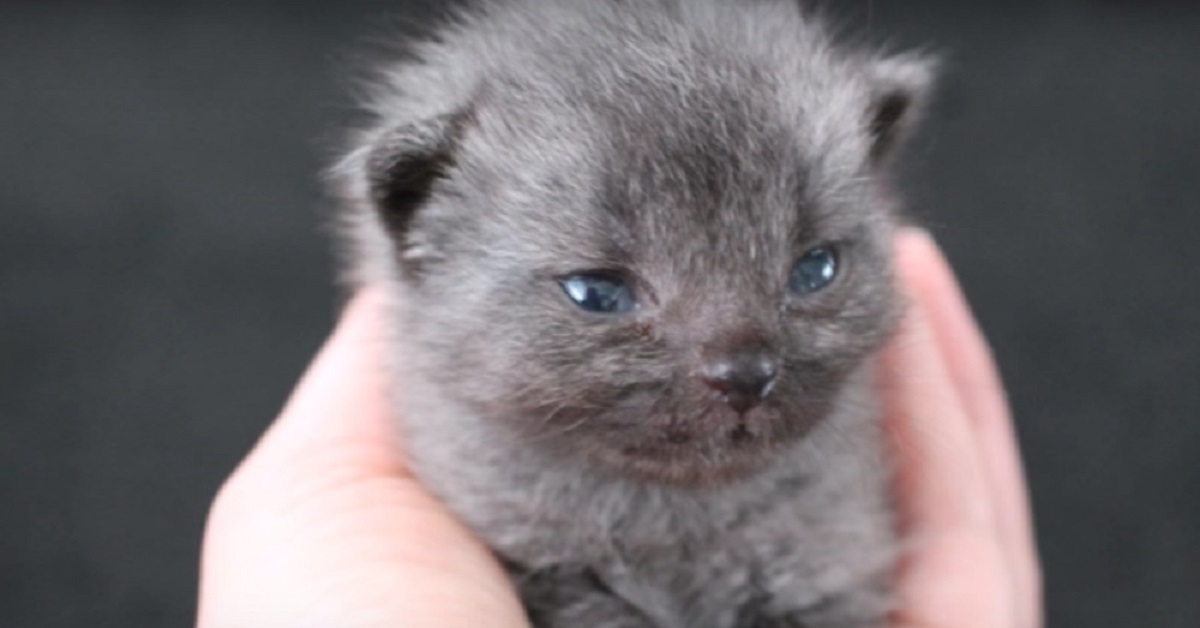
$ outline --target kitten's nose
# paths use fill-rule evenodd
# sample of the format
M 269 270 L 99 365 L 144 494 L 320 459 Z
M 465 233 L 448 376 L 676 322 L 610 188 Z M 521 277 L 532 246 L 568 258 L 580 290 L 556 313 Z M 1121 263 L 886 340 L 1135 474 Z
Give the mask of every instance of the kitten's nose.
M 778 372 L 778 360 L 760 351 L 736 353 L 710 361 L 701 370 L 700 377 L 707 386 L 720 394 L 723 401 L 736 411 L 743 414 L 758 405 L 769 392 Z

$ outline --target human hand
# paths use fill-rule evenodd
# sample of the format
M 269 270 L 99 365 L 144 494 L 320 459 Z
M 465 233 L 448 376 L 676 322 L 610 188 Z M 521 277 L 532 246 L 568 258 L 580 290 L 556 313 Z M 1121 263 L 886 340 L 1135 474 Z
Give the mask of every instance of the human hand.
M 211 509 L 204 541 L 198 619 L 199 628 L 303 626 L 511 627 L 529 626 L 516 595 L 494 557 L 417 482 L 407 467 L 391 411 L 384 357 L 386 347 L 381 295 L 369 289 L 352 300 L 336 330 L 309 369 L 276 422 L 222 488 Z M 937 246 L 921 232 L 907 231 L 897 238 L 897 270 L 913 305 L 906 324 L 881 361 L 889 428 L 898 469 L 897 488 L 907 549 L 898 577 L 897 628 L 1037 628 L 1040 624 L 1040 590 L 1023 481 L 1002 391 L 988 352 Z
M 393 415 L 385 364 L 387 346 L 383 296 L 375 289 L 357 295 L 343 313 L 337 328 L 311 365 L 278 418 L 221 489 L 209 513 L 202 554 L 198 622 L 199 628 L 354 628 L 404 626 L 408 628 L 528 627 L 524 612 L 506 576 L 487 549 L 462 526 L 414 479 L 406 464 Z
M 896 265 L 900 282 L 911 303 L 900 332 L 885 351 L 880 364 L 887 425 L 896 471 L 896 495 L 901 517 L 904 556 L 897 577 L 898 607 L 892 618 L 895 628 L 1039 628 L 1042 624 L 1041 583 L 1023 474 L 1004 392 L 987 344 L 975 323 L 950 268 L 930 236 L 920 230 L 904 230 L 896 241 Z

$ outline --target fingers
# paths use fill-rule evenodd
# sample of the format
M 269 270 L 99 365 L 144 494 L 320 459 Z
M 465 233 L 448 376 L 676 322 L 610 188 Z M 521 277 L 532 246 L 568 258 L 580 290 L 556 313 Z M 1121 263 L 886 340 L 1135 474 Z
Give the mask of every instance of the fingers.
M 899 487 L 904 495 L 903 503 L 924 530 L 991 529 L 993 514 L 987 493 L 983 467 L 975 452 L 974 435 L 967 419 L 965 401 L 951 376 L 948 365 L 941 354 L 924 295 L 911 290 L 915 274 L 920 272 L 930 251 L 920 246 L 920 241 L 904 234 L 898 242 L 898 273 L 911 304 L 899 332 L 884 354 L 882 364 L 885 379 L 888 427 L 900 454 Z
M 897 239 L 898 274 L 912 304 L 901 331 L 885 352 L 882 363 L 888 429 L 897 466 L 896 486 L 906 538 L 911 542 L 902 564 L 899 590 L 900 606 L 894 620 L 903 627 L 946 628 L 963 626 L 1012 628 L 1015 613 L 1009 572 L 997 531 L 997 517 L 986 462 L 978 453 L 978 436 L 968 416 L 972 402 L 959 387 L 949 362 L 940 350 L 940 327 L 934 324 L 930 295 L 917 288 L 922 275 L 939 255 L 926 236 L 907 232 Z
M 387 345 L 381 334 L 379 295 L 368 291 L 349 305 L 336 331 L 314 361 L 279 418 L 221 490 L 210 513 L 203 549 L 198 626 L 206 627 L 233 626 L 524 626 L 524 616 L 507 580 L 489 552 L 460 525 L 409 475 L 401 455 L 383 361 Z
M 990 500 L 993 504 L 997 536 L 1010 567 L 1021 626 L 1032 627 L 1041 625 L 1041 586 L 1026 486 L 1009 412 L 1001 383 L 985 339 L 975 323 L 950 267 L 930 237 L 925 232 L 915 231 L 905 235 L 908 252 L 905 263 L 908 283 L 917 300 L 928 305 L 925 310 L 936 333 L 938 348 L 948 367 L 954 386 L 960 393 L 975 436 L 976 454 L 981 462 Z

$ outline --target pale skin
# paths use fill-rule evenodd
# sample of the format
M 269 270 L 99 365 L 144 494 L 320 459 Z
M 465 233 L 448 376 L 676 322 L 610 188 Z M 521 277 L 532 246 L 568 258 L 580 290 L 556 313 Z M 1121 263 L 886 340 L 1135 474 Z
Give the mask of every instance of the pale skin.
M 209 513 L 203 549 L 197 626 L 201 627 L 302 627 L 513 628 L 529 626 L 512 588 L 492 555 L 423 488 L 408 470 L 390 401 L 378 291 L 367 288 L 353 299 L 278 418 L 221 489 Z M 1023 475 L 1006 401 L 990 352 L 946 262 L 933 240 L 921 230 L 905 229 L 896 238 L 896 270 L 911 305 L 901 330 L 879 360 L 905 551 L 896 579 L 898 605 L 891 622 L 897 628 L 1040 628 L 1042 622 L 1040 578 Z

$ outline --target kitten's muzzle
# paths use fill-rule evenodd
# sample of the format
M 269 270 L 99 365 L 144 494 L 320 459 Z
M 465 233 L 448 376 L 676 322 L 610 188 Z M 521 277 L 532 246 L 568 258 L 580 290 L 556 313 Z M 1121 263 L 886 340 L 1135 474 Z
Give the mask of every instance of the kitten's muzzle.
M 779 371 L 779 359 L 760 350 L 735 353 L 708 361 L 701 369 L 699 375 L 704 384 L 718 395 L 721 400 L 740 414 L 744 414 L 758 405 L 770 392 Z

